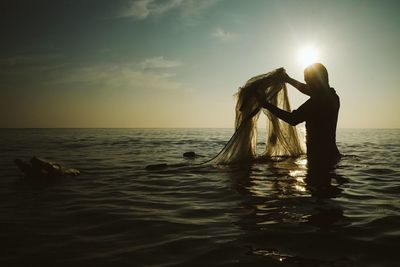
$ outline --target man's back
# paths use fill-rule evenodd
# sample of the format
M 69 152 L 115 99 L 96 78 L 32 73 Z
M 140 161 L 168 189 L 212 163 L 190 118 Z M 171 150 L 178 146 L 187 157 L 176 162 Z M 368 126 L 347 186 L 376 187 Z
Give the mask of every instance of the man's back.
M 334 89 L 330 88 L 329 92 L 311 97 L 304 105 L 306 105 L 305 117 L 307 136 L 307 153 L 309 161 L 322 160 L 330 161 L 336 159 L 340 154 L 336 145 L 336 131 L 339 107 L 340 107 L 340 100 Z

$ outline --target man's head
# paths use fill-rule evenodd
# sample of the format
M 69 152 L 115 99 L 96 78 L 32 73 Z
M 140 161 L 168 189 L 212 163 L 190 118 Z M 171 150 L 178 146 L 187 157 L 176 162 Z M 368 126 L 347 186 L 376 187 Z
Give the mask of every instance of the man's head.
M 315 63 L 305 68 L 304 73 L 304 78 L 306 83 L 313 88 L 329 88 L 329 82 L 328 73 L 325 67 L 325 66 L 320 63 Z

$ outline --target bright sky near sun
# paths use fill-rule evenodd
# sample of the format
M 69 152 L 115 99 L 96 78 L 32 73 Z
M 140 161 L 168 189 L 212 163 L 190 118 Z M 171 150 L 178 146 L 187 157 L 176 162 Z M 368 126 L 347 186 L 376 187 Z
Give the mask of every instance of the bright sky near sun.
M 341 99 L 339 127 L 400 128 L 399 86 L 400 82 L 400 32 L 399 1 L 339 1 L 189 0 L 45 1 L 2 1 L 0 23 L 3 38 L 0 44 L 0 127 L 233 127 L 234 119 L 235 92 L 248 78 L 283 66 L 293 78 L 303 81 L 303 68 L 313 62 L 322 62 L 329 71 L 331 86 L 335 88 Z M 308 98 L 289 86 L 289 96 L 294 109 Z

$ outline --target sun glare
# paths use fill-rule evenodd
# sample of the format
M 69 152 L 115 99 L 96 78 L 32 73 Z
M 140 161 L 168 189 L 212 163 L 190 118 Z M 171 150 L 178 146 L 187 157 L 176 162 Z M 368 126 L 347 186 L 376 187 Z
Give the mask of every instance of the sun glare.
M 319 54 L 318 55 L 318 51 L 315 47 L 311 46 L 307 46 L 309 47 L 304 47 L 298 51 L 298 60 L 302 67 L 306 67 L 311 64 L 317 62 Z

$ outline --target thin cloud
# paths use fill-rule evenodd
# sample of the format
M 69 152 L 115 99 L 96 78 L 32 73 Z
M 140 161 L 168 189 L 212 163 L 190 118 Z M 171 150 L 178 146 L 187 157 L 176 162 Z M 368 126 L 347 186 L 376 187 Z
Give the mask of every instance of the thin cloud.
M 138 20 L 143 20 L 149 17 L 163 14 L 173 10 L 179 9 L 181 13 L 185 16 L 190 16 L 200 12 L 208 8 L 220 0 L 134 0 L 130 1 L 126 8 L 123 9 L 119 15 L 119 17 L 132 17 Z
M 160 56 L 158 57 L 148 58 L 144 60 L 140 63 L 140 67 L 143 69 L 156 69 L 171 68 L 176 67 L 181 65 L 181 62 L 174 60 L 170 60 L 166 59 L 162 56 Z
M 212 36 L 219 40 L 224 41 L 229 41 L 237 37 L 237 34 L 225 31 L 225 30 L 220 27 L 216 27 L 212 33 Z
M 168 0 L 164 1 L 150 0 L 138 0 L 134 1 L 131 1 L 126 9 L 122 10 L 120 17 L 132 17 L 136 19 L 141 20 L 145 19 L 152 15 L 159 15 L 171 10 L 180 6 L 183 0 Z
M 12 57 L 0 58 L 0 74 L 2 81 L 0 89 L 7 88 L 14 88 L 17 84 L 19 88 L 30 88 L 34 83 L 37 87 L 44 88 L 63 88 L 67 90 L 130 90 L 143 92 L 162 91 L 181 92 L 190 90 L 185 86 L 181 85 L 173 69 L 183 64 L 179 60 L 167 59 L 163 56 L 150 57 L 141 61 L 121 62 L 110 62 L 91 64 L 58 63 L 58 59 L 63 59 L 63 55 L 53 54 L 42 54 L 40 55 L 19 55 Z M 23 77 L 25 79 L 11 80 L 16 77 Z
M 182 3 L 181 8 L 182 14 L 187 17 L 190 16 L 197 15 L 203 11 L 211 7 L 222 0 L 184 0 Z
M 48 77 L 45 83 L 50 87 L 55 85 L 74 88 L 105 90 L 137 90 L 141 91 L 156 90 L 165 90 L 169 91 L 186 90 L 179 82 L 175 80 L 175 74 L 167 71 L 166 69 L 171 68 L 178 65 L 178 62 L 165 60 L 163 57 L 157 57 L 145 60 L 141 62 L 131 63 L 115 63 L 91 64 L 79 67 L 75 67 L 68 70 L 65 70 L 61 73 L 56 73 Z M 146 71 L 150 68 L 153 71 Z

